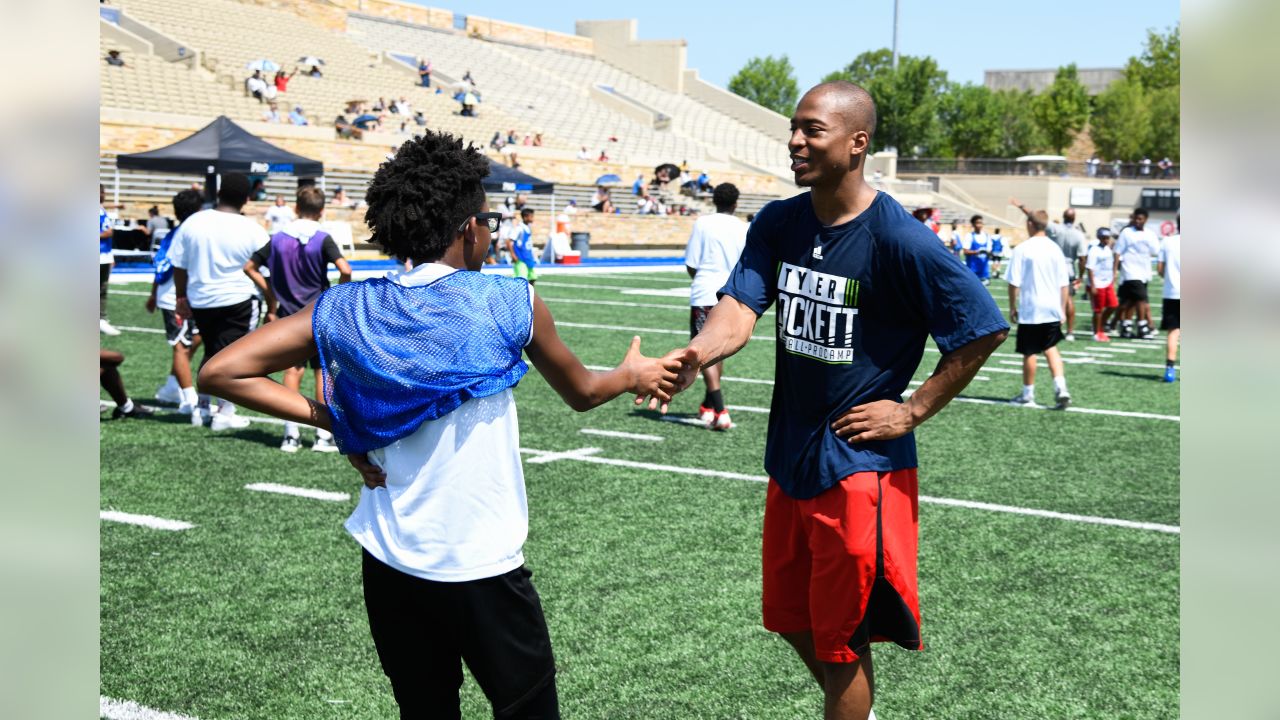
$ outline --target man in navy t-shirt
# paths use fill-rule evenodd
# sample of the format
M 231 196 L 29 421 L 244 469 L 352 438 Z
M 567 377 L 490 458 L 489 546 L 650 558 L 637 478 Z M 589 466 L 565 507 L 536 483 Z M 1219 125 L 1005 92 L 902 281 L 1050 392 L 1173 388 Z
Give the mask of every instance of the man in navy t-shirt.
M 866 718 L 871 710 L 871 642 L 889 640 L 911 649 L 921 648 L 916 581 L 917 455 L 912 431 L 962 391 L 1010 329 L 980 281 L 939 243 L 937 237 L 890 197 L 866 184 L 862 172 L 876 123 L 875 103 L 865 90 L 846 81 L 820 84 L 804 95 L 793 117 L 789 148 L 796 184 L 812 192 L 766 205 L 751 225 L 743 253 L 703 329 L 684 353 L 691 370 L 721 361 L 745 346 L 759 317 L 775 305 L 777 330 L 776 378 L 764 461 L 770 480 L 764 520 L 763 612 L 765 628 L 780 633 L 793 645 L 824 690 L 829 717 Z M 931 336 L 943 355 L 932 376 L 904 403 L 903 397 Z M 694 372 L 685 370 L 681 382 L 692 382 Z

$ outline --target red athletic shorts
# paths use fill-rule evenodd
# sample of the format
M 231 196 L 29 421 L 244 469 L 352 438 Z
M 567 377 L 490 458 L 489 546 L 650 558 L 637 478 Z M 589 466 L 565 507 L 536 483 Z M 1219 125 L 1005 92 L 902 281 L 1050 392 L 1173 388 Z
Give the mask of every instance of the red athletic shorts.
M 1092 295 L 1092 308 L 1094 312 L 1101 312 L 1105 309 L 1118 307 L 1118 300 L 1114 283 L 1104 288 L 1095 288 Z
M 782 633 L 811 631 L 818 661 L 837 663 L 854 662 L 867 651 L 870 642 L 891 641 L 909 649 L 922 649 L 917 586 L 917 548 L 918 526 L 917 472 L 914 468 L 893 472 L 857 472 L 812 499 L 797 500 L 786 495 L 772 478 L 768 485 L 763 534 L 763 622 L 767 630 Z

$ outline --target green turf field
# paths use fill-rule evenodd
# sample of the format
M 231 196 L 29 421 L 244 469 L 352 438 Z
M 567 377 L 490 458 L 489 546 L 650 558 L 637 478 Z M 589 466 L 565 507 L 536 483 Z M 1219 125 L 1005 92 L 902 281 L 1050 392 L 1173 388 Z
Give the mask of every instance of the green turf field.
M 1075 408 L 1097 412 L 1060 412 L 980 402 L 1009 399 L 1021 386 L 1011 337 L 958 401 L 918 430 L 921 495 L 1159 525 L 1139 528 L 927 502 L 921 504 L 920 581 L 925 651 L 876 646 L 879 718 L 1170 718 L 1178 714 L 1178 581 L 1179 525 L 1179 385 L 1162 384 L 1163 343 L 1119 342 L 1102 351 L 1085 330 L 1063 346 Z M 567 718 L 812 718 L 821 716 L 821 694 L 790 649 L 759 625 L 759 575 L 764 437 L 771 389 L 772 373 L 771 314 L 745 349 L 726 365 L 725 398 L 733 409 L 734 431 L 714 433 L 637 410 L 623 397 L 584 415 L 572 412 L 533 370 L 516 390 L 526 462 L 546 453 L 596 448 L 596 453 L 525 465 L 531 524 L 525 555 L 543 600 L 557 659 L 563 715 Z M 368 633 L 360 587 L 360 549 L 341 529 L 361 482 L 340 455 L 279 452 L 279 425 L 264 422 L 225 435 L 191 427 L 184 415 L 101 423 L 101 508 L 191 522 L 191 530 L 168 531 L 104 521 L 101 526 L 101 695 L 198 718 L 389 718 L 396 712 Z M 660 354 L 688 339 L 684 273 L 615 274 L 547 275 L 538 285 L 568 345 L 589 365 L 614 365 L 639 327 L 647 354 Z M 161 334 L 129 330 L 102 343 L 127 355 L 122 372 L 131 395 L 147 400 L 167 375 L 169 352 Z M 161 329 L 160 317 L 142 310 L 146 284 L 112 285 L 109 316 L 118 327 Z M 352 494 L 349 501 L 329 501 L 249 491 L 244 486 L 259 481 Z M 487 703 L 472 681 L 464 686 L 464 717 L 490 717 Z M 672 416 L 693 417 L 702 394 L 700 383 L 673 403 Z M 1053 386 L 1042 360 L 1036 400 L 1051 403 Z M 587 429 L 657 436 L 661 441 L 586 434 Z M 926 379 L 939 355 L 928 351 L 916 379 Z M 1005 308 L 1005 285 L 997 280 L 991 289 Z M 1078 304 L 1080 327 L 1088 328 L 1087 303 Z

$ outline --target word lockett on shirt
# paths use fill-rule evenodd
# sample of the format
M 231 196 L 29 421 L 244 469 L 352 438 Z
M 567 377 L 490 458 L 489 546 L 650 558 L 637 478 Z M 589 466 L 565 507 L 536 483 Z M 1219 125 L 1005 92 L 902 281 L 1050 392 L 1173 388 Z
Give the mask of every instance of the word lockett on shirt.
M 786 350 L 791 353 L 810 357 L 827 363 L 850 364 L 854 357 L 853 334 L 860 284 L 857 280 L 828 274 L 783 262 L 779 264 L 777 277 L 779 334 Z

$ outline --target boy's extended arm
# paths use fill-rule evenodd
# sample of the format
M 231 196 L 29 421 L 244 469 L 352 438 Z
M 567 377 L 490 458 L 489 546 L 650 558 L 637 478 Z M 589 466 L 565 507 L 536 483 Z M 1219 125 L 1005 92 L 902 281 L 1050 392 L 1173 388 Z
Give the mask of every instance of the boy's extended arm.
M 331 430 L 331 415 L 324 404 L 288 388 L 268 377 L 271 373 L 302 365 L 318 352 L 312 333 L 313 303 L 284 319 L 264 325 L 219 352 L 207 362 L 199 374 L 199 386 L 202 391 L 282 419 L 310 425 L 327 430 Z
M 245 262 L 243 271 L 263 295 L 267 303 L 268 322 L 274 321 L 278 308 L 278 301 L 270 284 L 260 272 L 259 266 L 255 260 L 251 259 Z
M 651 396 L 666 403 L 674 389 L 680 363 L 678 359 L 643 357 L 639 351 L 640 337 L 634 337 L 628 351 L 621 364 L 613 370 L 598 372 L 589 371 L 559 337 L 550 312 L 539 296 L 533 298 L 533 337 L 526 350 L 530 360 L 551 386 L 571 408 L 579 412 L 586 411 L 625 393 L 634 393 L 640 396 Z
M 346 258 L 340 257 L 333 261 L 340 274 L 339 280 L 339 284 L 350 282 L 352 279 L 352 269 Z

